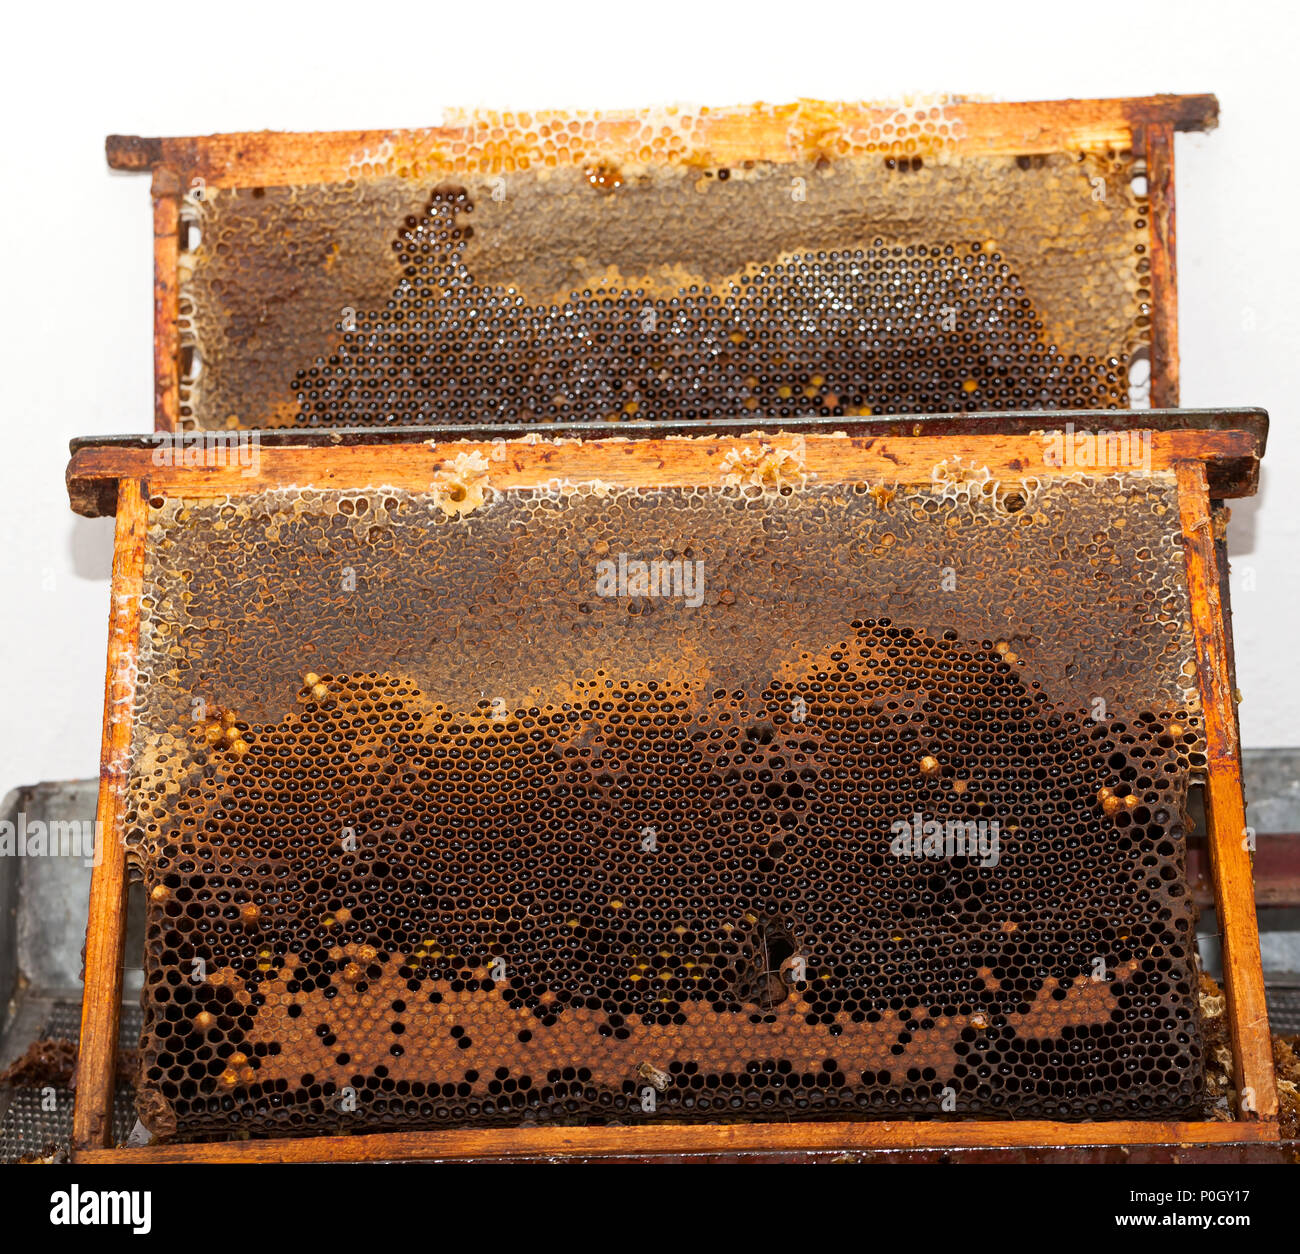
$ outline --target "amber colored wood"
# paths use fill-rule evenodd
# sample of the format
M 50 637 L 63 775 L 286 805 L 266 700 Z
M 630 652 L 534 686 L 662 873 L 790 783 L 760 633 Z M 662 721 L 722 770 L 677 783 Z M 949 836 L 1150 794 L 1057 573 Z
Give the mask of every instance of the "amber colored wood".
M 474 124 L 418 129 L 307 133 L 238 133 L 196 137 L 154 138 L 113 135 L 106 140 L 107 162 L 118 170 L 145 170 L 162 164 L 178 172 L 185 183 L 198 176 L 210 187 L 253 187 L 335 182 L 362 175 L 388 173 L 413 179 L 460 167 L 488 175 L 542 162 L 542 154 L 528 133 L 567 120 L 564 114 L 518 112 L 504 116 L 500 135 Z M 1152 97 L 1011 103 L 967 102 L 943 106 L 942 117 L 953 125 L 953 150 L 990 155 L 1021 155 L 1082 150 L 1124 150 L 1131 146 L 1136 128 L 1157 123 L 1179 130 L 1210 130 L 1217 124 L 1218 104 L 1214 95 L 1161 95 Z M 724 167 L 745 160 L 784 162 L 872 151 L 852 138 L 894 118 L 902 106 L 894 104 L 834 103 L 805 100 L 789 104 L 699 110 L 684 159 L 695 165 Z M 602 159 L 635 161 L 644 146 L 645 113 L 599 114 L 581 142 L 582 151 L 598 151 Z
M 175 431 L 179 424 L 179 231 L 180 181 L 174 172 L 165 168 L 154 169 L 152 188 L 154 245 L 154 340 L 155 430 Z
M 76 1162 L 277 1162 L 362 1161 L 630 1155 L 675 1155 L 724 1152 L 839 1151 L 918 1148 L 1260 1143 L 1278 1139 L 1276 1123 L 1174 1122 L 1112 1122 L 986 1121 L 958 1122 L 893 1121 L 845 1123 L 744 1123 L 721 1125 L 650 1125 L 638 1127 L 583 1127 L 476 1129 L 194 1144 L 168 1144 L 113 1151 L 85 1151 L 75 1154 Z
M 1208 486 L 1202 464 L 1188 463 L 1176 467 L 1189 596 L 1206 741 L 1207 772 L 1205 802 L 1217 915 L 1222 935 L 1224 986 L 1233 1045 L 1235 1086 L 1239 1094 L 1248 1095 L 1239 1114 L 1244 1118 L 1272 1119 L 1277 1113 L 1275 1080 L 1254 900 L 1254 888 L 1244 805 L 1235 698 L 1228 667 L 1227 630 L 1221 603 Z
M 147 528 L 147 507 L 140 482 L 124 479 L 119 490 L 113 561 L 99 793 L 96 813 L 98 861 L 92 874 L 84 967 L 84 985 L 72 1141 L 77 1149 L 107 1145 L 110 1133 L 121 1003 L 127 903 L 127 869 L 122 827 L 126 787 L 129 775 Z
M 1151 339 L 1151 380 L 1150 401 L 1151 407 L 1176 407 L 1179 400 L 1178 302 L 1175 213 L 1174 127 L 1167 122 L 1144 127 L 1144 142 L 1147 172 L 1152 243 L 1149 260 Z
M 1049 443 L 1043 435 L 1003 435 L 862 437 L 768 433 L 754 436 L 632 439 L 473 441 L 322 447 L 246 445 L 247 464 L 239 464 L 238 445 L 217 446 L 207 465 L 159 465 L 159 460 L 183 460 L 183 450 L 107 445 L 78 448 L 71 461 L 67 477 L 74 508 L 95 513 L 106 485 L 123 478 L 149 476 L 152 491 L 195 498 L 249 494 L 273 489 L 385 486 L 420 492 L 449 477 L 501 489 L 602 483 L 614 486 L 717 486 L 736 475 L 741 483 L 781 484 L 862 482 L 873 488 L 932 483 L 937 476 L 989 478 L 1005 484 L 1064 475 L 1110 476 L 1116 467 L 1054 466 L 1048 459 Z M 1149 471 L 1162 472 L 1187 459 L 1249 460 L 1259 455 L 1258 435 L 1238 430 L 1149 431 Z M 458 467 L 477 460 L 486 468 L 482 474 Z M 770 457 L 787 450 L 788 461 Z

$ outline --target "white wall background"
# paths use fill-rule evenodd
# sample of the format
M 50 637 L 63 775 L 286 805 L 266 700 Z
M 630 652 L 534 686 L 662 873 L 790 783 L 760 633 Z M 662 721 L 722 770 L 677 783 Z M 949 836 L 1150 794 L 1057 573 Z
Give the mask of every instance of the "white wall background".
M 94 7 L 26 1 L 8 9 L 1 90 L 7 127 L 3 221 L 0 501 L 0 676 L 0 795 L 16 784 L 97 773 L 112 522 L 73 518 L 62 486 L 69 437 L 151 428 L 151 231 L 148 177 L 110 173 L 102 155 L 106 132 L 172 136 L 261 129 L 312 130 L 434 125 L 445 106 L 611 108 L 675 102 L 722 104 L 801 98 L 875 99 L 942 91 L 1027 99 L 1215 91 L 1222 102 L 1219 131 L 1177 139 L 1183 404 L 1266 406 L 1274 422 L 1261 497 L 1236 506 L 1232 542 L 1243 734 L 1247 746 L 1300 745 L 1296 613 L 1300 605 L 1300 414 L 1296 412 L 1298 171 L 1293 120 L 1300 24 L 1294 5 L 1186 2 L 1062 5 L 929 1 L 924 4 L 533 4 L 398 5 L 231 3 L 203 8 L 119 1 Z

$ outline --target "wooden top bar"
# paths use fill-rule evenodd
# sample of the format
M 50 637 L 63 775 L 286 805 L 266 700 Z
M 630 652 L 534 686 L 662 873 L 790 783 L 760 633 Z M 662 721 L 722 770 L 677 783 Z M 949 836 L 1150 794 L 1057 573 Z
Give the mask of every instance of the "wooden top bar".
M 188 187 L 196 179 L 213 188 L 301 185 L 384 175 L 415 178 L 455 170 L 491 174 L 550 165 L 583 164 L 593 159 L 674 164 L 726 167 L 746 161 L 779 163 L 870 154 L 921 153 L 937 149 L 985 155 L 1032 155 L 1064 151 L 1128 149 L 1141 130 L 1154 124 L 1184 131 L 1207 131 L 1218 125 L 1218 101 L 1212 94 L 1012 103 L 958 100 L 906 103 L 826 103 L 809 99 L 778 106 L 762 104 L 725 108 L 681 107 L 584 115 L 530 111 L 472 115 L 451 125 L 430 128 L 302 133 L 265 132 L 155 138 L 111 134 L 106 141 L 107 160 L 114 170 L 142 171 L 162 168 L 176 173 Z
M 1169 471 L 1181 462 L 1201 462 L 1216 496 L 1249 495 L 1254 491 L 1268 423 L 1263 411 L 1146 411 L 1139 422 L 1096 411 L 964 416 L 930 426 L 922 419 L 901 419 L 853 424 L 831 419 L 757 426 L 748 420 L 706 424 L 591 424 L 529 429 L 454 428 L 165 434 L 73 442 L 67 480 L 72 509 L 87 516 L 112 514 L 123 479 L 149 480 L 151 490 L 195 497 L 241 495 L 282 488 L 387 486 L 421 492 L 465 457 L 480 465 L 479 484 L 504 489 L 600 482 L 618 486 L 724 486 L 739 474 L 765 473 L 758 464 L 766 450 L 788 451 L 780 482 L 924 484 L 962 468 L 1003 480 L 1113 474 L 1116 470 Z M 1098 439 L 1146 432 L 1140 457 L 1098 467 L 1067 454 L 1065 464 L 1056 464 L 1054 432 L 1073 438 L 1096 434 Z

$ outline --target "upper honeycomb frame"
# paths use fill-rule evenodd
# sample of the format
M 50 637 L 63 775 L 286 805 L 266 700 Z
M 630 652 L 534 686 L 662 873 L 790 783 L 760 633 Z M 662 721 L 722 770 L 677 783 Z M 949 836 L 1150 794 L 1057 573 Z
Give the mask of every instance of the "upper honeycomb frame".
M 369 253 L 340 233 L 320 258 L 271 258 L 269 245 L 252 237 L 246 219 L 210 219 L 226 193 L 260 196 L 281 188 L 289 202 L 321 194 L 327 220 L 333 188 L 390 188 L 383 195 L 413 211 L 431 188 L 475 180 L 486 203 L 494 183 L 546 171 L 553 202 L 566 174 L 612 204 L 633 170 L 688 175 L 715 192 L 730 171 L 803 174 L 842 160 L 868 158 L 891 170 L 890 204 L 901 206 L 901 239 L 912 240 L 915 214 L 932 209 L 945 193 L 926 189 L 913 172 L 957 166 L 965 158 L 1009 161 L 1033 181 L 1045 160 L 1124 160 L 1125 187 L 1110 191 L 1115 216 L 1141 240 L 1125 286 L 1127 313 L 1099 288 L 1093 307 L 1112 319 L 1126 317 L 1150 360 L 1150 405 L 1159 408 L 1178 404 L 1177 292 L 1173 136 L 1176 131 L 1206 131 L 1217 125 L 1218 103 L 1212 95 L 1162 95 L 1139 98 L 1003 103 L 951 99 L 904 104 L 832 104 L 806 100 L 783 106 L 652 110 L 579 116 L 525 112 L 469 115 L 437 128 L 316 133 L 254 133 L 182 138 L 108 137 L 107 156 L 112 169 L 153 173 L 155 430 L 275 426 L 320 421 L 324 403 L 291 402 L 291 369 L 325 361 L 341 306 L 345 333 L 350 300 L 375 307 L 392 288 L 376 279 L 375 257 L 386 251 L 390 230 L 370 231 Z M 195 306 L 195 282 L 213 256 L 198 239 L 220 223 L 220 234 L 282 274 L 274 291 L 216 270 L 223 291 L 243 287 L 238 310 Z M 1090 235 L 1072 238 L 1061 201 L 1039 202 L 1030 197 L 1023 206 L 996 210 L 1038 222 L 1028 252 L 1072 255 L 1064 289 L 1113 267 L 1115 257 L 1088 257 Z M 997 394 L 975 406 L 918 388 L 912 405 L 838 388 L 807 402 L 810 411 L 839 416 L 875 412 L 1012 407 Z M 1052 393 L 1050 408 L 1127 407 L 1123 354 L 1096 402 L 1088 390 Z M 569 286 L 598 288 L 619 267 L 604 257 L 538 290 L 541 301 L 564 299 Z M 583 416 L 668 419 L 660 397 L 632 393 L 616 415 L 592 403 Z M 1102 376 L 1116 342 L 1058 345 L 1055 323 L 1042 335 L 1057 364 L 1079 360 L 1068 352 L 1097 352 Z M 765 380 L 748 399 L 753 418 L 777 418 L 777 383 L 802 391 L 794 378 Z M 981 215 L 971 211 L 934 239 L 979 249 Z M 473 421 L 562 420 L 569 411 L 534 407 L 514 416 L 502 397 L 500 418 L 474 412 Z M 495 290 L 508 290 L 527 265 L 509 251 L 494 263 Z M 443 424 L 456 418 L 435 394 L 411 421 Z M 912 322 L 904 319 L 895 338 L 934 354 Z M 321 287 L 312 297 L 285 294 L 309 272 Z M 1099 178 L 1089 165 L 1079 173 L 1084 198 Z M 393 420 L 391 415 L 345 416 L 342 425 Z M 439 223 L 411 232 L 404 237 L 421 246 Z M 549 231 L 534 199 L 521 212 Z M 853 243 L 871 245 L 870 231 L 854 226 Z M 1018 293 L 1021 275 L 1012 264 L 1007 292 Z M 624 268 L 629 297 L 641 271 Z M 716 280 L 742 271 L 720 264 Z M 1014 403 L 1036 408 L 1037 391 Z M 700 274 L 687 265 L 683 285 Z M 772 255 L 788 256 L 789 238 Z M 1046 245 L 1059 229 L 1059 247 Z

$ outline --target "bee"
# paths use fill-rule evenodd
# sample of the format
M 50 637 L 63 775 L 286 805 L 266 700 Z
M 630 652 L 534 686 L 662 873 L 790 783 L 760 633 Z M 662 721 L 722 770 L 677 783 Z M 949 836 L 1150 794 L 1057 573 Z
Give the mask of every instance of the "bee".
M 648 1061 L 644 1061 L 638 1066 L 637 1075 L 646 1080 L 659 1092 L 665 1092 L 671 1085 L 671 1077 Z

